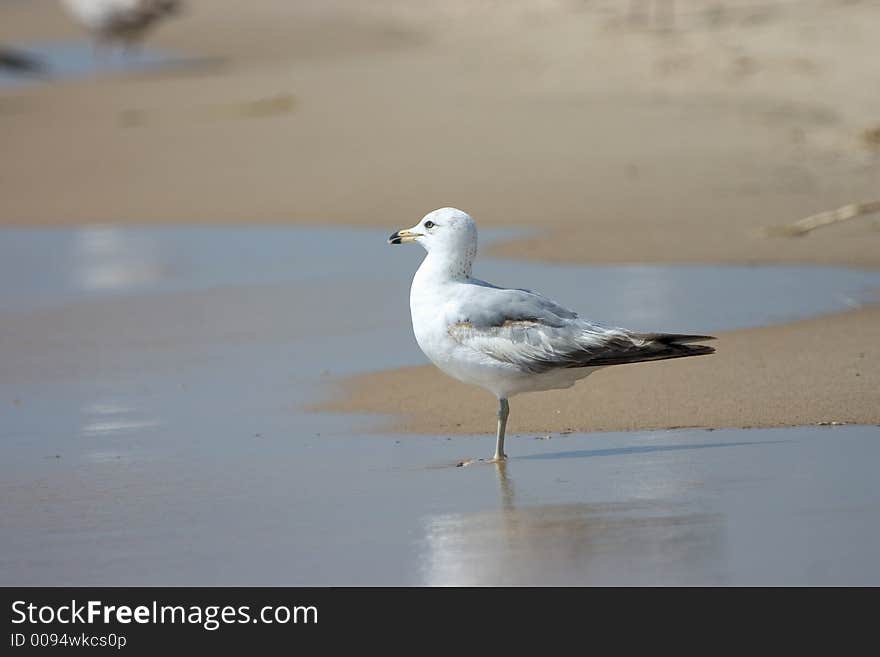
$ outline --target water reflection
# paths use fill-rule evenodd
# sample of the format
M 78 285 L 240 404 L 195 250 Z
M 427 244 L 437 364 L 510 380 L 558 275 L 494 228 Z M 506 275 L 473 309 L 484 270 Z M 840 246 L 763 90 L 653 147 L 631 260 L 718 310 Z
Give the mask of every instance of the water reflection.
M 158 419 L 148 416 L 138 409 L 133 407 L 111 403 L 96 403 L 82 406 L 83 423 L 80 432 L 81 436 L 86 437 L 112 436 L 144 429 L 157 427 L 161 424 Z
M 424 555 L 424 580 L 427 585 L 456 586 L 541 585 L 666 584 L 709 583 L 719 580 L 718 563 L 723 550 L 725 526 L 721 514 L 701 512 L 686 504 L 650 499 L 600 503 L 565 503 L 535 506 L 517 506 L 515 487 L 508 463 L 496 466 L 501 509 L 474 513 L 448 513 L 429 518 L 425 524 Z
M 79 288 L 86 291 L 124 290 L 156 283 L 161 277 L 163 272 L 155 241 L 140 233 L 108 225 L 90 225 L 77 230 L 73 243 L 74 261 L 74 280 Z

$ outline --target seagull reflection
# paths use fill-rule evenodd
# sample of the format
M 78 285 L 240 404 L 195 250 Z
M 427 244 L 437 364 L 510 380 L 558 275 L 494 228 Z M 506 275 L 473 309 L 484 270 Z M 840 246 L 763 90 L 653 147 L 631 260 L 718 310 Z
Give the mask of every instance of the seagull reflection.
M 484 512 L 443 514 L 428 518 L 425 528 L 424 580 L 429 586 L 578 585 L 680 583 L 716 581 L 720 576 L 716 571 L 723 548 L 724 527 L 721 515 L 695 511 L 686 504 L 646 499 L 616 502 L 590 503 L 571 502 L 537 506 L 517 506 L 514 482 L 506 462 L 495 464 L 500 494 L 500 508 Z

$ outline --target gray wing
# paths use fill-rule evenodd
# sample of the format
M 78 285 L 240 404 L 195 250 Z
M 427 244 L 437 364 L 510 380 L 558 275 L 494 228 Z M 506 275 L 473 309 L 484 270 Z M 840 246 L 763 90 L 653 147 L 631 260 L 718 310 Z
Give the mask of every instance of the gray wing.
M 710 336 L 632 332 L 624 329 L 607 327 L 578 318 L 577 314 L 538 294 L 524 290 L 514 290 L 480 286 L 480 291 L 467 295 L 463 307 L 463 320 L 448 327 L 449 335 L 459 343 L 497 361 L 512 364 L 524 372 L 539 373 L 561 368 L 600 367 L 612 365 L 683 357 L 713 353 L 715 349 L 702 345 L 691 345 L 687 343 L 715 339 Z
M 554 327 L 563 327 L 567 322 L 578 319 L 577 313 L 562 306 L 541 294 L 522 289 L 501 288 L 473 278 L 463 293 L 462 307 L 463 321 L 479 328 L 486 328 L 503 325 L 504 321 L 535 321 Z

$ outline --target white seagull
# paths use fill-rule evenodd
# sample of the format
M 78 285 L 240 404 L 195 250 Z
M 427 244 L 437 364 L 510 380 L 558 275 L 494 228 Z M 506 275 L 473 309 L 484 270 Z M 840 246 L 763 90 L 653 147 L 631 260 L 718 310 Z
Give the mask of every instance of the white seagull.
M 97 43 L 120 43 L 127 49 L 132 48 L 143 37 L 147 30 L 163 19 L 179 12 L 183 5 L 183 0 L 60 0 L 68 12 L 94 35 Z
M 715 339 L 711 336 L 639 332 L 603 326 L 579 317 L 576 313 L 535 292 L 526 290 L 501 288 L 471 276 L 473 262 L 477 253 L 477 228 L 472 218 L 462 210 L 443 208 L 429 213 L 416 226 L 393 233 L 388 240 L 390 244 L 418 243 L 428 252 L 413 279 L 410 296 L 412 323 L 417 343 L 428 358 L 443 372 L 463 382 L 480 386 L 492 392 L 499 400 L 496 446 L 493 462 L 505 460 L 504 439 L 509 410 L 508 398 L 520 393 L 567 388 L 600 368 L 612 365 L 712 354 L 713 347 L 688 344 Z

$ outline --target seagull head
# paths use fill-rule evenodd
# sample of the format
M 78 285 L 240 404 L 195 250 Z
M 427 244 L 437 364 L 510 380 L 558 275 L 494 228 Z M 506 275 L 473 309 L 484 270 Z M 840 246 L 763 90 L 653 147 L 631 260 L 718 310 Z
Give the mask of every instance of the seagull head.
M 391 235 L 388 240 L 390 244 L 402 244 L 412 242 L 418 242 L 427 252 L 441 251 L 453 254 L 469 254 L 471 259 L 476 255 L 477 239 L 477 231 L 475 222 L 466 212 L 453 208 L 443 208 L 433 211 L 423 217 L 421 221 L 411 228 L 398 231 Z

